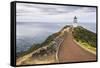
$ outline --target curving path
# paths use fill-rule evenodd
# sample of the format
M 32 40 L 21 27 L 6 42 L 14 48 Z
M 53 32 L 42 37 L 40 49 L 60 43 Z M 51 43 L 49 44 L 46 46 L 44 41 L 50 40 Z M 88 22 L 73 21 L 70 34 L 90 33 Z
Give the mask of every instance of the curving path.
M 62 44 L 60 45 L 58 55 L 59 62 L 74 62 L 87 61 L 96 61 L 96 55 L 92 54 L 93 53 L 88 52 L 82 48 L 73 41 L 72 33 L 68 31 L 67 32 L 65 36 L 65 38 Z

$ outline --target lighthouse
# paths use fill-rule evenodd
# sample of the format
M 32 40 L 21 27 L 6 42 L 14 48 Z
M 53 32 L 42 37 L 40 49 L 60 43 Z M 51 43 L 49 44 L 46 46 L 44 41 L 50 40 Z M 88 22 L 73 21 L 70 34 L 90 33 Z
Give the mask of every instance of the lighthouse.
M 75 16 L 73 20 L 73 27 L 77 27 L 78 26 L 77 21 L 77 17 Z

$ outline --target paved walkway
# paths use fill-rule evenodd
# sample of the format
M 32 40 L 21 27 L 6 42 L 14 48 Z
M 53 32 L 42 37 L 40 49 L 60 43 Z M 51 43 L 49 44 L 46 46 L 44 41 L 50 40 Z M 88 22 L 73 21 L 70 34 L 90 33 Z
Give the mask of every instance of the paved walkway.
M 73 62 L 86 61 L 95 61 L 96 60 L 96 56 L 95 55 L 91 53 L 86 51 L 78 45 L 73 41 L 72 33 L 71 32 L 67 32 L 65 36 L 65 39 L 61 45 L 59 49 L 58 56 L 60 62 Z

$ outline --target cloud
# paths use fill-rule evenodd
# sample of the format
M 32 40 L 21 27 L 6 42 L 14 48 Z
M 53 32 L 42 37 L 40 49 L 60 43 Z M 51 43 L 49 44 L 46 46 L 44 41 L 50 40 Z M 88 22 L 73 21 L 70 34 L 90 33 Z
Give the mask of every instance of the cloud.
M 73 17 L 76 16 L 78 17 L 79 21 L 86 22 L 95 22 L 96 20 L 96 8 L 92 7 L 82 7 L 78 6 L 80 7 L 76 6 L 68 6 L 54 5 L 37 4 L 33 4 L 21 3 L 17 3 L 17 22 L 23 23 L 28 22 L 47 22 L 51 23 L 49 22 L 53 23 L 56 22 L 54 23 L 61 22 L 71 22 L 73 21 Z
M 96 23 L 96 8 L 92 7 L 88 7 L 68 6 L 55 5 L 51 5 L 35 4 L 21 3 L 17 3 L 16 10 L 17 18 L 16 16 L 17 20 L 16 18 L 17 24 L 17 37 L 24 37 L 22 36 L 28 37 L 32 37 L 30 38 L 40 36 L 40 34 L 43 35 L 42 38 L 45 34 L 47 35 L 54 32 L 59 31 L 62 27 L 68 23 L 73 23 L 73 20 L 74 16 L 77 16 L 78 20 L 78 23 L 85 23 L 83 22 L 88 23 L 86 22 L 91 23 Z

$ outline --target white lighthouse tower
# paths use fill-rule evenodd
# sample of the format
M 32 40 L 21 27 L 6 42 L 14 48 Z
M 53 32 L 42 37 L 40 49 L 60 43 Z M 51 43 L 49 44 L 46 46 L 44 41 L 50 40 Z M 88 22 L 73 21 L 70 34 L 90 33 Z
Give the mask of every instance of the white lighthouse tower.
M 78 26 L 77 21 L 77 17 L 75 16 L 73 20 L 73 27 L 77 27 Z

